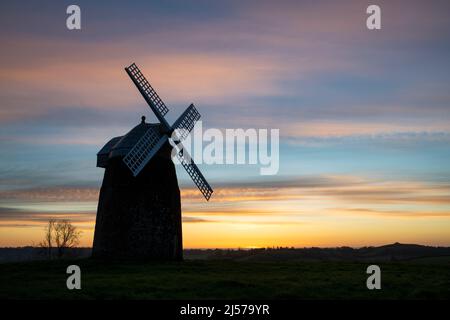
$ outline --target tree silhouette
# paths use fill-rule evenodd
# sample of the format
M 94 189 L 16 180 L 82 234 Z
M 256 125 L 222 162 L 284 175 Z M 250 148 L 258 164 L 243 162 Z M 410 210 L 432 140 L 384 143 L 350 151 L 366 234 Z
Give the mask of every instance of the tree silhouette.
M 72 248 L 78 245 L 81 232 L 77 230 L 77 228 L 71 224 L 70 220 L 55 220 L 53 219 L 48 221 L 48 223 L 45 229 L 45 233 L 43 241 L 41 241 L 39 245 L 41 248 L 45 248 L 49 259 L 52 259 L 52 254 L 53 248 L 56 248 L 57 257 L 60 258 L 63 256 L 68 248 Z

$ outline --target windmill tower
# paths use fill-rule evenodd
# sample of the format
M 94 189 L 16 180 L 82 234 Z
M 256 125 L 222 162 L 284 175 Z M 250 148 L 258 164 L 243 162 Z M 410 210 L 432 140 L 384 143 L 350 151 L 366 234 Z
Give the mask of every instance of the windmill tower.
M 97 167 L 106 168 L 99 198 L 93 246 L 93 257 L 104 258 L 125 258 L 182 260 L 182 231 L 180 195 L 175 168 L 171 158 L 173 147 L 179 160 L 207 201 L 211 198 L 213 190 L 187 152 L 182 146 L 181 141 L 187 137 L 201 116 L 192 103 L 174 123 L 171 127 L 164 117 L 169 110 L 134 63 L 124 69 L 160 122 L 155 124 L 146 123 L 144 115 L 140 124 L 123 136 L 112 138 L 97 154 Z

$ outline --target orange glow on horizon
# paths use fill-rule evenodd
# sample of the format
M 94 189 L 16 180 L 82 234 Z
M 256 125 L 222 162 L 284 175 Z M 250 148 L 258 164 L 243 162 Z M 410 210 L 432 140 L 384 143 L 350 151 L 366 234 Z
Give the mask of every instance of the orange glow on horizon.
M 415 181 L 378 181 L 356 176 L 322 176 L 310 180 L 306 178 L 275 183 L 273 187 L 262 186 L 242 187 L 238 185 L 218 188 L 212 200 L 206 205 L 197 190 L 190 188 L 182 188 L 183 240 L 185 248 L 241 248 L 282 246 L 295 247 L 316 246 L 321 247 L 378 245 L 396 242 L 403 242 L 436 245 L 450 245 L 450 187 L 446 184 L 431 184 Z M 37 245 L 41 239 L 46 221 L 51 218 L 68 219 L 83 232 L 80 246 L 91 247 L 93 238 L 98 192 L 96 188 L 41 188 L 41 189 L 0 192 L 0 196 L 9 199 L 8 208 L 16 218 L 0 221 L 0 246 L 18 246 Z

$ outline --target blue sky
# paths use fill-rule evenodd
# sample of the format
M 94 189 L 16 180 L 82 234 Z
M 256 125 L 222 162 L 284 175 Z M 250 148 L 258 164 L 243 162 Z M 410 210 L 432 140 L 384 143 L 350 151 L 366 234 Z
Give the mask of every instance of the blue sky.
M 86 232 L 85 245 L 90 243 L 97 195 L 104 169 L 95 168 L 95 154 L 108 139 L 125 133 L 138 123 L 142 114 L 154 118 L 123 70 L 131 61 L 138 64 L 170 109 L 168 117 L 170 123 L 193 101 L 201 114 L 204 128 L 280 128 L 280 170 L 277 176 L 261 177 L 258 166 L 201 166 L 202 170 L 216 190 L 216 200 L 204 205 L 196 195 L 191 182 L 181 168 L 177 169 L 183 192 L 186 246 L 331 245 L 364 245 L 398 240 L 434 244 L 450 244 L 450 167 L 450 93 L 450 38 L 449 3 L 445 1 L 377 1 L 382 10 L 382 30 L 369 32 L 365 25 L 367 1 L 258 1 L 185 1 L 77 2 L 82 12 L 82 31 L 70 31 L 65 28 L 65 8 L 72 2 L 58 1 L 0 3 L 2 49 L 0 53 L 0 224 L 5 231 L 0 239 L 2 245 L 22 245 L 38 239 L 42 224 L 51 212 L 62 216 L 78 208 L 82 214 L 74 220 Z M 220 226 L 224 233 L 216 242 L 202 239 L 210 226 Z M 247 231 L 262 223 L 264 230 Z M 370 236 L 363 238 L 357 233 L 364 231 Z M 343 231 L 331 233 L 343 224 Z M 395 233 L 398 224 L 405 230 Z M 263 208 L 271 208 L 267 215 Z M 212 216 L 221 216 L 212 222 Z

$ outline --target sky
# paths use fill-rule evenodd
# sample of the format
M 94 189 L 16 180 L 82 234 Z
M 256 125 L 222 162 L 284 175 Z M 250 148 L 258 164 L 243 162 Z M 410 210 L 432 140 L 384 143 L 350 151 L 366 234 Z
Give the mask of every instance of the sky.
M 171 124 L 192 101 L 201 114 L 204 128 L 233 128 L 280 129 L 280 162 L 278 175 L 260 176 L 258 165 L 198 165 L 215 191 L 209 203 L 204 200 L 180 165 L 176 167 L 182 198 L 184 248 L 245 248 L 275 246 L 310 247 L 382 245 L 395 242 L 450 246 L 450 18 L 450 1 L 175 1 L 75 1 L 81 8 L 82 30 L 66 29 L 66 9 L 73 1 L 1 1 L 0 10 L 0 246 L 36 245 L 42 239 L 44 224 L 51 218 L 68 219 L 83 232 L 80 245 L 91 246 L 99 191 L 105 169 L 96 167 L 96 153 L 110 138 L 124 134 L 139 123 L 142 114 L 150 121 L 157 121 L 123 69 L 135 61 L 170 109 L 166 117 Z M 367 30 L 366 9 L 371 3 L 381 6 L 382 30 Z

